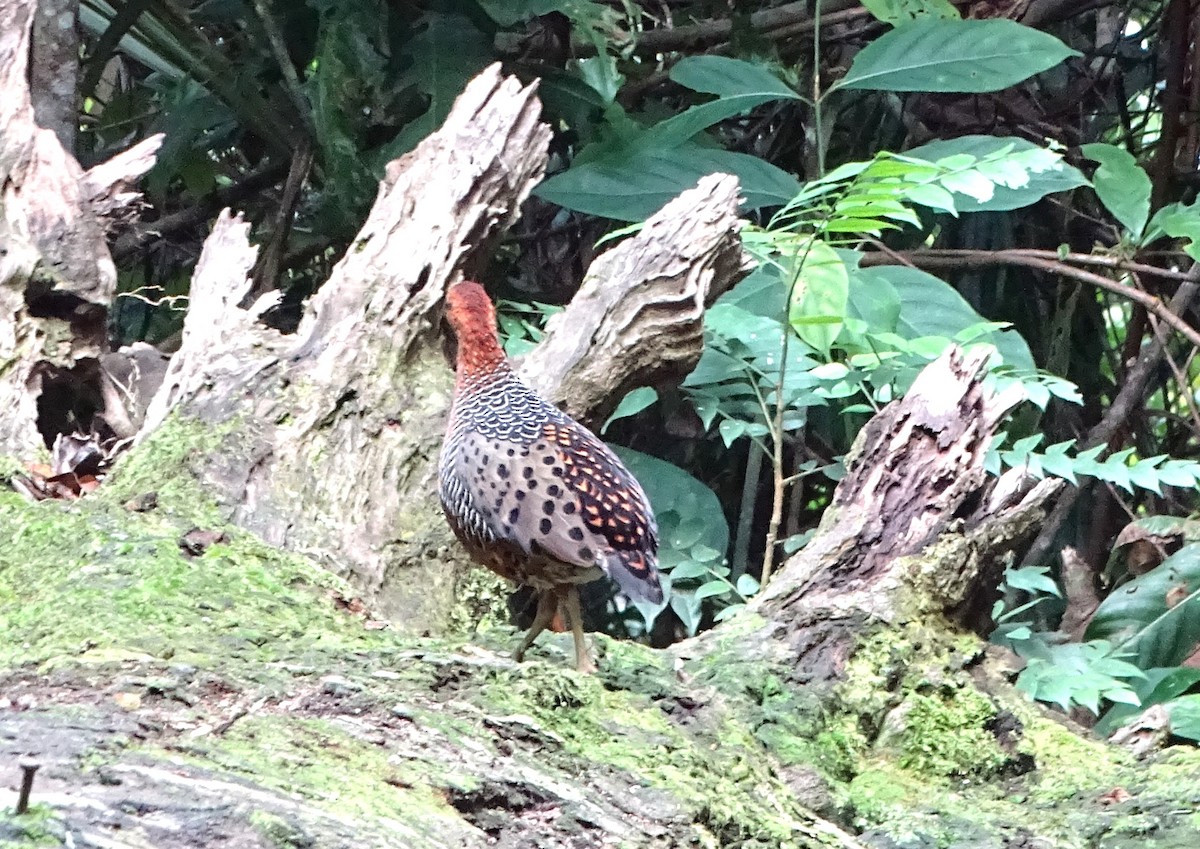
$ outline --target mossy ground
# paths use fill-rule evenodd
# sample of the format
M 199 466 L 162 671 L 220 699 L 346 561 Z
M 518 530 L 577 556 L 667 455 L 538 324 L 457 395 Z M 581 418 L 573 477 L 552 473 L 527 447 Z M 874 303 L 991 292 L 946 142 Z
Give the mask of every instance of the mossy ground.
M 1180 746 L 1149 764 L 1139 763 L 1125 752 L 1072 731 L 1008 686 L 987 695 L 971 672 L 983 659 L 983 644 L 948 627 L 912 623 L 901 629 L 884 629 L 860 642 L 841 683 L 822 698 L 786 683 L 787 668 L 770 664 L 732 664 L 716 655 L 698 664 L 721 690 L 743 704 L 736 712 L 781 764 L 802 763 L 819 771 L 842 818 L 873 841 L 896 846 L 1000 847 L 1031 839 L 1049 847 L 1123 847 L 1132 829 L 1154 845 L 1200 845 L 1194 811 L 1200 810 L 1200 751 Z
M 75 503 L 28 504 L 13 493 L 0 493 L 0 532 L 10 542 L 0 549 L 0 683 L 12 699 L 28 692 L 47 717 L 100 701 L 102 711 L 131 717 L 141 732 L 72 755 L 77 781 L 148 763 L 243 783 L 280 804 L 254 804 L 240 814 L 245 831 L 263 846 L 312 846 L 329 827 L 347 844 L 412 846 L 475 845 L 559 834 L 565 829 L 612 829 L 624 846 L 815 846 L 823 841 L 786 778 L 793 766 L 819 775 L 830 799 L 827 811 L 881 846 L 1009 846 L 1013 840 L 1063 847 L 1122 847 L 1153 839 L 1168 847 L 1200 827 L 1200 757 L 1191 749 L 1176 749 L 1150 766 L 1066 729 L 1015 694 L 984 695 L 971 678 L 981 645 L 933 624 L 883 630 L 861 642 L 835 692 L 795 685 L 787 664 L 736 653 L 758 625 L 748 614 L 708 642 L 708 653 L 680 665 L 672 654 L 596 637 L 601 672 L 592 678 L 568 669 L 569 635 L 544 636 L 524 666 L 507 659 L 516 634 L 498 625 L 462 639 L 419 639 L 373 628 L 344 608 L 350 589 L 303 557 L 281 552 L 219 521 L 220 511 L 180 480 L 160 486 L 152 472 L 187 463 L 191 434 L 151 462 L 132 465 L 96 495 Z M 65 811 L 52 809 L 41 831 L 0 826 L 0 837 L 18 846 L 52 845 Z M 229 539 L 192 558 L 181 553 L 178 538 L 194 525 L 226 531 Z M 152 487 L 160 491 L 160 508 L 138 514 L 123 507 L 125 500 Z
M 570 635 L 544 636 L 533 654 L 544 658 L 518 666 L 506 656 L 516 636 L 507 626 L 481 631 L 470 640 L 420 640 L 373 627 L 338 604 L 351 594 L 341 582 L 302 557 L 279 552 L 238 529 L 220 526 L 217 509 L 190 492 L 159 489 L 159 509 L 139 514 L 123 504 L 150 482 L 118 476 L 102 498 L 29 504 L 14 493 L 0 493 L 0 528 L 11 542 L 0 550 L 0 676 L 7 694 L 33 693 L 36 706 L 54 714 L 99 699 L 104 710 L 126 713 L 156 729 L 141 742 L 94 748 L 75 759 L 80 775 L 94 775 L 133 757 L 230 776 L 336 816 L 357 819 L 370 834 L 404 835 L 393 845 L 443 845 L 447 834 L 481 834 L 479 805 L 544 805 L 545 787 L 583 780 L 597 799 L 638 788 L 670 822 L 668 838 L 629 838 L 625 845 L 802 846 L 795 834 L 805 815 L 770 771 L 754 738 L 711 707 L 691 730 L 673 716 L 681 686 L 667 655 L 597 637 L 601 673 L 592 678 L 565 667 Z M 256 807 L 246 823 L 265 845 L 302 845 L 313 836 L 314 822 Z M 229 536 L 196 558 L 183 554 L 180 536 L 196 523 Z

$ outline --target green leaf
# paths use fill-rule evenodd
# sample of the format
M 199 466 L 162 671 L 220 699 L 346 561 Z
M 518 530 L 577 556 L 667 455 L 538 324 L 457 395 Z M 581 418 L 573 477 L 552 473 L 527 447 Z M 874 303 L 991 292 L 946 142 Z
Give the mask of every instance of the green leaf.
M 673 547 L 671 543 L 673 539 L 687 537 L 689 541 L 683 549 L 683 559 L 690 559 L 691 552 L 699 545 L 724 553 L 728 547 L 729 531 L 720 502 L 712 490 L 681 468 L 662 460 L 627 448 L 612 446 L 614 450 L 643 486 L 659 521 L 660 537 L 660 552 Z M 699 519 L 701 528 L 698 537 L 689 531 L 686 535 L 678 531 L 679 526 L 693 519 Z
M 689 140 L 705 129 L 731 117 L 741 114 L 766 102 L 778 99 L 776 95 L 748 94 L 727 97 L 692 107 L 680 114 L 667 119 L 646 130 L 637 141 L 640 146 L 674 148 Z
M 676 582 L 699 578 L 708 578 L 711 574 L 711 569 L 708 565 L 691 560 L 686 560 L 673 567 L 670 572 L 673 581 Z
M 904 266 L 889 266 L 851 269 L 852 286 L 876 287 L 881 279 L 892 287 L 900 299 L 901 308 L 895 331 L 904 339 L 915 340 L 925 337 L 943 337 L 949 340 L 966 327 L 985 321 L 949 284 L 925 272 Z M 1035 365 L 1027 344 L 1019 334 L 1011 329 L 987 334 L 985 338 L 996 346 L 1006 363 L 1017 368 L 1033 370 Z
M 425 14 L 417 24 L 421 31 L 408 43 L 412 66 L 406 77 L 422 93 L 429 97 L 429 106 L 422 115 L 407 125 L 392 142 L 386 145 L 380 158 L 381 165 L 410 150 L 442 124 L 457 97 L 476 74 L 494 60 L 490 39 L 465 16 L 432 11 Z
M 605 433 L 610 425 L 616 420 L 635 415 L 650 406 L 658 400 L 657 391 L 651 387 L 639 387 L 627 393 L 601 429 L 601 434 Z
M 564 0 L 476 0 L 481 8 L 498 24 L 505 27 L 536 17 L 563 10 Z
M 722 579 L 717 579 L 702 584 L 695 592 L 695 598 L 700 599 L 723 595 L 734 589 L 733 585 L 727 581 Z
M 1031 566 L 1023 568 L 1008 568 L 1004 574 L 1004 581 L 1009 587 L 1033 594 L 1040 593 L 1061 597 L 1061 593 L 1057 584 L 1048 574 L 1050 568 L 1039 566 Z
M 1164 236 L 1184 239 L 1184 251 L 1194 260 L 1200 263 L 1200 199 L 1189 206 L 1181 203 L 1172 203 L 1159 210 L 1151 220 L 1142 244 L 1147 245 Z
M 738 577 L 736 584 L 736 591 L 744 598 L 749 598 L 758 592 L 760 585 L 759 581 L 748 573 L 744 573 Z
M 689 635 L 695 635 L 701 623 L 702 615 L 701 599 L 697 598 L 693 592 L 674 592 L 670 595 L 669 604 L 680 620 Z
M 739 438 L 747 433 L 748 429 L 748 424 L 743 421 L 731 418 L 723 420 L 717 427 L 726 448 L 730 448 Z
M 990 199 L 979 200 L 970 195 L 956 195 L 953 199 L 958 212 L 1003 211 L 1021 208 L 1033 204 L 1047 195 L 1086 185 L 1088 181 L 1078 169 L 1057 158 L 1045 162 L 1045 168 L 1027 171 L 1027 182 L 1017 187 L 994 185 Z M 1007 150 L 1011 156 L 1025 156 L 1043 149 L 1028 140 L 980 135 L 970 135 L 954 139 L 931 142 L 906 152 L 904 156 L 930 162 L 939 162 L 956 155 L 969 155 L 976 162 L 995 156 Z M 918 197 L 909 195 L 914 202 L 926 203 Z M 935 204 L 924 204 L 936 208 Z
M 606 53 L 578 60 L 579 78 L 596 93 L 604 104 L 613 103 L 621 86 L 626 78 L 618 71 L 615 58 Z
M 771 99 L 801 99 L 797 93 L 763 65 L 723 56 L 704 55 L 685 57 L 673 66 L 669 75 L 673 81 L 694 91 L 726 97 L 751 96 L 765 96 Z
M 847 311 L 849 280 L 847 269 L 840 256 L 827 244 L 820 240 L 813 240 L 810 245 L 798 251 L 797 260 L 802 262 L 789 309 L 789 321 L 801 339 L 822 354 L 827 355 L 839 333 Z
M 907 91 L 978 93 L 1002 90 L 1057 65 L 1067 57 L 1080 55 L 1053 36 L 1008 20 L 949 20 L 937 19 L 904 24 L 877 39 L 856 55 L 847 74 L 831 88 Z
M 1164 705 L 1168 713 L 1170 721 L 1170 731 L 1175 736 L 1195 741 L 1200 741 L 1200 695 L 1186 695 L 1172 700 Z
M 675 150 L 641 150 L 622 157 L 612 156 L 578 165 L 543 182 L 535 191 L 539 197 L 568 209 L 623 221 L 639 221 L 647 218 L 683 191 L 694 187 L 701 177 L 718 172 L 734 174 L 739 179 L 746 209 L 783 205 L 800 190 L 800 185 L 792 176 L 759 158 L 745 154 L 686 146 Z
M 1141 236 L 1149 216 L 1151 195 L 1151 180 L 1132 155 L 1123 148 L 1101 143 L 1090 143 L 1082 146 L 1081 150 L 1087 158 L 1100 163 L 1093 177 L 1093 186 L 1102 203 L 1123 226 L 1135 240 Z
M 1120 649 L 1133 655 L 1135 663 L 1142 668 L 1176 666 L 1190 655 L 1200 641 L 1200 543 L 1184 547 L 1155 568 L 1113 591 L 1099 606 L 1087 631 L 1088 638 L 1104 638 L 1118 645 Z
M 874 17 L 885 23 L 897 24 L 919 19 L 923 17 L 932 16 L 949 19 L 959 19 L 961 16 L 958 10 L 947 0 L 862 0 L 862 5 L 868 9 Z

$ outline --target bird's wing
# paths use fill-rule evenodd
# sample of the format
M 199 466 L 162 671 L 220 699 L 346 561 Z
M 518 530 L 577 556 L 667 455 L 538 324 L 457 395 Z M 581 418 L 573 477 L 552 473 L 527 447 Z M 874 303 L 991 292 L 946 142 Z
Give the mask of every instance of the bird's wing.
M 653 515 L 638 484 L 610 450 L 585 429 L 564 417 L 544 423 L 541 436 L 532 441 L 508 440 L 474 431 L 465 434 L 442 479 L 443 503 L 451 500 L 465 534 L 473 535 L 477 546 L 485 551 L 494 546 L 511 547 L 529 558 L 528 568 L 554 571 L 541 577 L 554 584 L 588 579 L 587 572 L 599 566 L 630 595 L 658 601 L 662 598 L 656 570 L 657 530 Z
M 653 512 L 638 482 L 609 448 L 591 433 L 569 418 L 563 416 L 544 423 L 542 436 L 547 456 L 555 458 L 553 463 L 543 462 L 549 469 L 550 478 L 564 489 L 561 511 L 573 508 L 570 517 L 579 516 L 581 522 L 567 526 L 565 541 L 560 533 L 552 542 L 568 542 L 566 554 L 589 552 L 598 553 L 600 566 L 628 594 L 658 603 L 663 598 L 657 572 L 658 532 Z M 581 528 L 585 538 L 580 542 L 573 528 Z
M 591 580 L 597 576 L 600 549 L 593 543 L 589 546 L 582 513 L 555 472 L 563 467 L 555 461 L 547 462 L 547 456 L 557 456 L 543 440 L 508 439 L 475 430 L 465 433 L 442 478 L 443 503 L 454 501 L 446 512 L 457 511 L 467 542 L 486 556 L 498 548 L 519 554 L 522 568 L 529 578 L 552 584 Z

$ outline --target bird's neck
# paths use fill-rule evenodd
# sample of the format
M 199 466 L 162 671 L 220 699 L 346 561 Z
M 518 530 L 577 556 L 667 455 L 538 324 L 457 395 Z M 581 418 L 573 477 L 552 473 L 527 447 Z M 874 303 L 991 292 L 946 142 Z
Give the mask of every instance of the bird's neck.
M 510 373 L 511 369 L 499 341 L 495 327 L 474 321 L 471 325 L 460 329 L 458 340 L 456 371 L 459 384 L 469 381 L 474 382 L 481 378 Z

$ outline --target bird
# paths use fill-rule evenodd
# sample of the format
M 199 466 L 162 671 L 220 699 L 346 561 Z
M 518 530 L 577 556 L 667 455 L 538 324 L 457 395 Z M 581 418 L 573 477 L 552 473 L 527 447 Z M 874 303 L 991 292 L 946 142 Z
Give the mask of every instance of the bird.
M 538 597 L 534 621 L 513 655 L 517 663 L 560 610 L 573 633 L 576 670 L 591 673 L 596 669 L 586 645 L 580 612 L 579 585 L 607 576 L 628 596 L 659 604 L 664 595 L 657 568 L 658 530 L 651 504 L 640 484 L 615 454 L 587 428 L 537 394 L 515 372 L 499 341 L 494 305 L 482 286 L 474 281 L 460 281 L 447 288 L 445 315 L 457 341 L 455 391 L 438 465 L 439 498 L 448 523 L 474 561 L 510 581 L 531 586 Z

